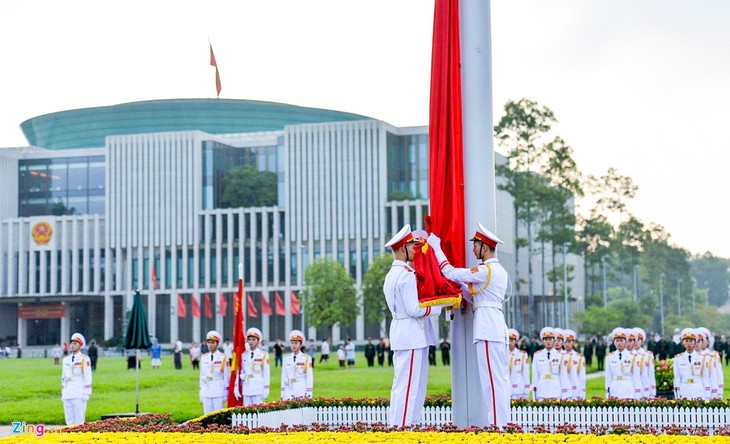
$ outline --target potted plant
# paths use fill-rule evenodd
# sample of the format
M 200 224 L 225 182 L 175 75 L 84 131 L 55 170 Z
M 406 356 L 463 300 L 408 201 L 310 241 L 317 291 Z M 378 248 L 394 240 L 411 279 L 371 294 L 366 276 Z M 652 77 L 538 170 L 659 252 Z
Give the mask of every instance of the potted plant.
M 673 361 L 671 360 L 659 360 L 655 361 L 655 374 L 657 397 L 661 398 L 674 399 L 674 384 Z

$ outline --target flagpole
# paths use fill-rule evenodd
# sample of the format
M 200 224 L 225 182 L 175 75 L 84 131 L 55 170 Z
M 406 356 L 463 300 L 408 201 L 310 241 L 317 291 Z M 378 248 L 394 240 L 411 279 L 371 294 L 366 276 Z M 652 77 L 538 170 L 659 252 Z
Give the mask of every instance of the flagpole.
M 489 0 L 481 1 L 459 0 L 461 59 L 464 186 L 464 220 L 468 230 L 474 228 L 478 221 L 496 233 L 496 193 L 493 142 L 490 6 Z M 487 409 L 482 396 L 473 396 L 481 392 L 476 354 L 473 344 L 473 313 L 468 309 L 464 315 L 457 314 L 452 325 L 452 337 L 454 352 L 454 364 L 452 368 L 452 387 L 458 387 L 465 394 L 464 398 L 452 396 L 454 423 L 461 427 L 488 425 Z M 471 249 L 468 241 L 464 238 L 467 268 L 476 264 L 476 259 L 469 253 Z

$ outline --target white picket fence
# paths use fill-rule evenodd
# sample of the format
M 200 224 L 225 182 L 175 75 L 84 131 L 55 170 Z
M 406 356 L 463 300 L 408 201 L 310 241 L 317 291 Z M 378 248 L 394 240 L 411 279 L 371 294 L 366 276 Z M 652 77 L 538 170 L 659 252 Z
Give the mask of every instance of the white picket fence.
M 682 408 L 650 407 L 643 408 L 627 407 L 563 407 L 559 406 L 541 407 L 527 406 L 529 407 L 512 407 L 511 412 L 511 422 L 519 425 L 526 431 L 530 431 L 539 425 L 555 431 L 556 427 L 567 423 L 576 425 L 576 431 L 584 432 L 594 425 L 610 426 L 616 424 L 628 426 L 651 426 L 660 431 L 662 427 L 675 425 L 679 426 L 706 427 L 711 435 L 718 427 L 730 424 L 730 408 Z M 245 426 L 249 428 L 264 427 L 277 428 L 283 424 L 290 425 L 310 425 L 314 423 L 325 424 L 332 427 L 351 425 L 358 423 L 370 424 L 377 423 L 388 424 L 387 407 L 307 407 L 287 410 L 247 414 L 232 414 L 232 427 Z M 425 407 L 422 424 L 427 425 L 441 426 L 452 422 L 451 407 Z

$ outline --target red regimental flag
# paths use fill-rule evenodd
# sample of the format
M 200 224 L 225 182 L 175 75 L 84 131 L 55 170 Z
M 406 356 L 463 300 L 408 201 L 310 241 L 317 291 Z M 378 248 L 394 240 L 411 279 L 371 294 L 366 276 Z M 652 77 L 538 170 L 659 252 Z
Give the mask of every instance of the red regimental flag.
M 294 315 L 299 315 L 301 311 L 300 304 L 299 300 L 296 294 L 292 291 L 290 295 L 291 309 L 291 313 Z
M 462 111 L 460 60 L 460 37 L 458 0 L 436 0 L 435 7 L 432 52 L 432 68 L 429 125 L 430 199 L 431 223 L 430 230 L 442 238 L 442 249 L 455 267 L 464 267 L 465 261 L 464 185 L 463 154 Z
M 235 386 L 239 383 L 238 372 L 240 368 L 242 353 L 246 350 L 245 345 L 246 343 L 244 330 L 243 307 L 243 280 L 239 278 L 239 283 L 238 292 L 235 297 L 234 310 L 235 319 L 234 319 L 233 342 L 233 347 L 231 363 L 231 377 L 228 389 L 227 407 L 243 406 L 243 397 L 236 399 L 235 394 Z
M 272 308 L 268 301 L 268 297 L 263 293 L 261 293 L 262 308 L 261 311 L 262 315 L 266 315 L 271 316 L 272 314 Z
M 286 312 L 284 303 L 279 292 L 275 292 L 275 305 L 276 315 L 281 316 L 285 316 Z
M 212 47 L 212 44 L 209 43 L 210 49 L 210 65 L 215 67 L 216 79 L 216 84 L 217 96 L 219 97 L 220 93 L 222 89 L 221 81 L 218 67 L 214 54 Z
M 253 300 L 250 294 L 248 294 L 247 297 L 247 309 L 248 315 L 252 318 L 258 318 L 258 312 L 256 308 Z
M 219 309 L 221 316 L 225 317 L 226 315 L 228 302 L 224 294 L 221 294 L 219 300 L 220 301 L 219 305 Z
M 191 294 L 191 313 L 193 318 L 200 318 L 201 313 L 200 310 L 200 306 L 194 294 Z
M 187 317 L 187 308 L 185 302 L 183 298 L 180 294 L 177 295 L 178 305 L 178 317 L 183 318 Z
M 209 294 L 205 294 L 204 297 L 204 304 L 205 314 L 206 318 L 210 318 L 209 319 L 213 317 L 212 311 L 211 302 Z

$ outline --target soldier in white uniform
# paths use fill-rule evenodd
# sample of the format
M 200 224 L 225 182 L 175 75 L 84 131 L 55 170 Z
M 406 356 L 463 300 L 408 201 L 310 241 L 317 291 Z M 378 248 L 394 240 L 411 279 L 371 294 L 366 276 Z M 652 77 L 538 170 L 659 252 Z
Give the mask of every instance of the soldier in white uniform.
M 606 359 L 605 376 L 605 382 L 606 398 L 612 397 L 622 399 L 640 399 L 642 395 L 642 387 L 640 377 L 640 370 L 636 356 L 626 349 L 628 334 L 625 328 L 615 328 L 611 334 L 616 350 L 608 355 Z
M 565 329 L 564 332 L 565 337 L 564 342 L 564 354 L 567 361 L 567 366 L 568 379 L 570 384 L 569 393 L 569 399 L 586 399 L 586 365 L 584 355 L 573 349 L 577 335 L 575 331 L 570 329 Z
M 435 344 L 436 338 L 431 329 L 432 338 L 427 334 L 430 314 L 438 315 L 442 309 L 438 306 L 421 308 L 418 299 L 415 271 L 408 263 L 413 260 L 415 242 L 409 225 L 405 225 L 385 246 L 393 250 L 394 260 L 384 282 L 383 290 L 387 305 L 393 317 L 390 328 L 390 344 L 393 355 L 394 376 L 390 396 L 390 405 L 388 415 L 389 426 L 403 427 L 420 423 L 427 380 L 428 360 L 428 348 L 431 343 Z
M 569 382 L 565 368 L 564 359 L 564 355 L 554 348 L 555 338 L 555 333 L 553 328 L 549 327 L 544 327 L 540 332 L 540 336 L 542 340 L 544 348 L 534 353 L 532 364 L 532 386 L 535 400 L 558 399 L 566 399 L 569 395 Z
M 230 379 L 230 368 L 228 360 L 223 352 L 218 349 L 221 339 L 221 335 L 217 332 L 212 330 L 207 333 L 206 338 L 206 344 L 209 351 L 200 357 L 200 381 L 199 394 L 200 400 L 203 405 L 204 415 L 224 408 L 228 393 L 228 387 Z
M 303 397 L 312 398 L 313 392 L 313 358 L 307 354 L 301 351 L 302 345 L 305 341 L 305 336 L 300 330 L 292 330 L 289 336 L 292 353 L 284 356 L 282 365 L 281 384 L 281 399 L 284 400 Z
M 652 352 L 643 348 L 644 341 L 646 337 L 645 331 L 639 327 L 635 327 L 634 329 L 636 340 L 634 347 L 634 351 L 643 355 L 643 367 L 641 372 L 641 376 L 643 391 L 642 397 L 649 399 L 656 397 L 656 388 L 655 375 L 654 356 Z
M 681 331 L 680 336 L 685 351 L 675 356 L 673 364 L 675 398 L 698 399 L 709 399 L 710 393 L 710 385 L 708 364 L 700 353 L 695 349 L 697 340 L 697 333 L 695 329 L 686 328 Z
M 722 363 L 722 359 L 718 352 L 712 348 L 712 335 L 708 328 L 700 327 L 697 330 L 702 333 L 705 340 L 700 345 L 700 353 L 709 357 L 710 361 L 709 365 L 710 369 L 711 387 L 710 399 L 722 399 L 724 390 L 724 377 Z
M 67 425 L 81 424 L 85 422 L 85 418 L 87 403 L 92 392 L 92 378 L 91 363 L 89 357 L 81 353 L 80 349 L 86 346 L 86 342 L 84 336 L 79 333 L 74 333 L 71 337 L 69 347 L 69 354 L 63 359 L 62 368 L 62 399 L 64 407 L 65 420 Z
M 644 393 L 645 369 L 644 361 L 645 357 L 642 352 L 637 350 L 637 332 L 632 328 L 625 328 L 626 334 L 627 334 L 626 349 L 629 353 L 635 357 L 638 371 L 640 384 L 638 387 L 640 391 L 639 394 L 638 399 L 642 398 Z
M 270 380 L 270 364 L 268 352 L 262 350 L 259 346 L 262 335 L 261 331 L 257 328 L 249 328 L 246 333 L 247 338 L 248 348 L 242 355 L 242 364 L 238 376 L 239 380 L 234 389 L 234 396 L 239 399 L 243 396 L 243 406 L 263 403 L 269 394 Z
M 511 399 L 525 399 L 529 398 L 530 390 L 530 376 L 529 357 L 526 352 L 517 348 L 516 344 L 520 336 L 518 330 L 509 328 L 508 332 L 509 362 L 509 373 L 511 385 Z
M 451 265 L 440 247 L 440 240 L 435 234 L 431 234 L 428 239 L 440 264 L 443 275 L 455 282 L 467 285 L 465 296 L 471 304 L 470 308 L 474 311 L 473 336 L 482 394 L 487 410 L 487 417 L 491 425 L 502 427 L 506 426 L 510 418 L 511 385 L 509 381 L 507 328 L 502 308 L 509 282 L 509 276 L 496 257 L 496 246 L 503 242 L 493 233 L 485 228 L 482 224 L 478 224 L 478 228 L 472 238 L 474 255 L 482 263 L 470 269 L 464 268 L 456 268 Z
M 560 328 L 556 327 L 552 327 L 555 335 L 554 347 L 558 352 L 563 353 L 564 353 L 564 341 L 565 337 L 564 330 Z

